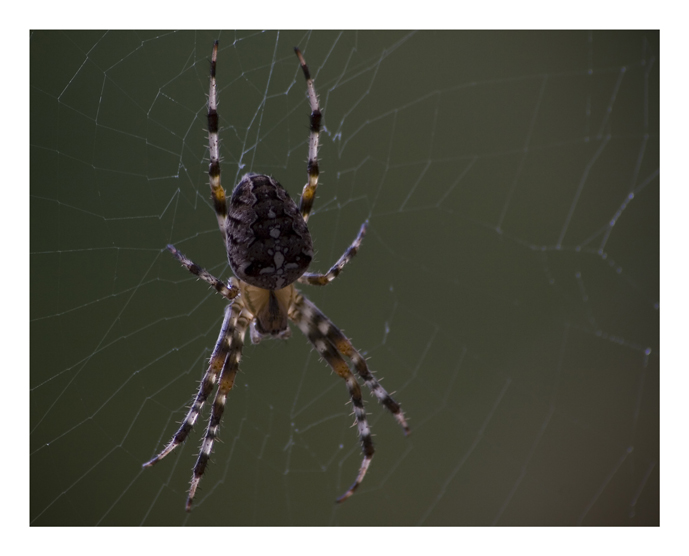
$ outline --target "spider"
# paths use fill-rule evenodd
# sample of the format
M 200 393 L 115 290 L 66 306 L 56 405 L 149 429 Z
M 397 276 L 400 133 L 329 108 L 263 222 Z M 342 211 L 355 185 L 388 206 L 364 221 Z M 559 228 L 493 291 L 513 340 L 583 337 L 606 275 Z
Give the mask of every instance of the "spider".
M 336 502 L 347 500 L 362 482 L 375 452 L 359 385 L 345 360 L 349 360 L 372 393 L 391 413 L 408 435 L 409 428 L 399 405 L 379 383 L 369 370 L 365 359 L 340 330 L 310 301 L 295 288 L 294 282 L 322 286 L 334 280 L 357 252 L 365 234 L 368 221 L 363 223 L 356 238 L 336 263 L 324 274 L 306 272 L 313 257 L 312 241 L 307 225 L 318 183 L 319 171 L 317 158 L 321 113 L 313 81 L 301 51 L 294 48 L 304 75 L 311 110 L 307 169 L 308 180 L 303 189 L 299 209 L 285 189 L 271 176 L 252 173 L 244 175 L 234 189 L 228 204 L 220 179 L 216 73 L 218 41 L 214 42 L 210 66 L 210 87 L 208 100 L 209 178 L 212 201 L 233 274 L 228 283 L 221 281 L 183 255 L 172 244 L 166 247 L 186 269 L 209 284 L 228 301 L 221 328 L 206 371 L 192 405 L 177 432 L 161 452 L 142 467 L 152 467 L 186 439 L 216 384 L 218 385 L 206 431 L 194 469 L 185 509 L 190 511 L 200 481 L 208 464 L 228 394 L 232 388 L 237 374 L 247 327 L 253 344 L 269 338 L 287 339 L 290 335 L 289 321 L 294 322 L 331 368 L 345 380 L 352 402 L 363 454 L 363 460 L 355 481 Z

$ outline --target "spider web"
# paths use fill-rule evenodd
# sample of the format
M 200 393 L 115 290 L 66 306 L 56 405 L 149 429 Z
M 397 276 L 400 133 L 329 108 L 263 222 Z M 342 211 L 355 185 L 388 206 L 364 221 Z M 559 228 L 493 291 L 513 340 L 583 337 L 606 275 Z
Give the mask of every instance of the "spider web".
M 659 524 L 659 88 L 658 33 L 652 32 L 212 32 L 33 32 L 31 39 L 31 523 L 35 524 L 456 525 Z M 405 439 L 395 422 L 368 394 L 366 399 L 377 450 L 368 475 L 354 498 L 339 506 L 332 503 L 353 481 L 361 459 L 346 388 L 295 329 L 291 340 L 246 347 L 238 380 L 228 399 L 220 436 L 190 515 L 183 508 L 207 412 L 188 441 L 151 470 L 140 467 L 169 440 L 194 395 L 219 330 L 225 302 L 187 272 L 164 250 L 169 242 L 217 276 L 231 276 L 208 195 L 205 119 L 210 49 L 220 39 L 218 67 L 223 183 L 228 191 L 247 170 L 272 174 L 297 198 L 306 179 L 308 115 L 305 87 L 292 47 L 299 44 L 315 78 L 324 116 L 320 155 L 322 175 L 310 226 L 317 252 L 314 269 L 325 272 L 349 244 L 366 217 L 371 226 L 360 252 L 339 278 L 326 288 L 300 288 L 348 335 L 407 413 L 413 433 Z

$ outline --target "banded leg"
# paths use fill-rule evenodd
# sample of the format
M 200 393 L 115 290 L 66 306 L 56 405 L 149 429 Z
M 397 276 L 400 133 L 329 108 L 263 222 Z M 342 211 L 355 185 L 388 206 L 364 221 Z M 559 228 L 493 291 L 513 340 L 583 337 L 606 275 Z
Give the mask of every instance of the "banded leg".
M 336 278 L 341 272 L 345 266 L 356 254 L 363 240 L 368 224 L 368 220 L 363 223 L 357 236 L 354 241 L 347 249 L 337 262 L 330 269 L 326 274 L 310 273 L 305 273 L 297 280 L 301 283 L 322 286 L 327 284 Z
M 310 126 L 309 147 L 307 167 L 308 180 L 303 190 L 300 202 L 300 210 L 305 222 L 308 221 L 315 197 L 316 190 L 318 185 L 319 170 L 317 157 L 319 144 L 319 137 L 322 113 L 321 113 L 317 96 L 313 82 L 308 67 L 300 50 L 295 46 L 295 52 L 298 58 L 306 80 L 308 96 L 311 110 L 310 119 Z
M 297 301 L 302 307 L 307 307 L 308 311 L 302 309 L 302 313 L 308 313 L 311 327 L 316 329 L 343 355 L 351 360 L 355 367 L 359 376 L 363 379 L 366 385 L 379 402 L 389 411 L 404 430 L 405 435 L 409 434 L 410 430 L 400 406 L 382 386 L 370 371 L 364 358 L 346 337 L 339 328 L 332 323 L 311 301 L 299 295 Z
M 232 306 L 228 305 L 225 311 L 225 315 L 219 336 L 209 362 L 209 366 L 202 380 L 196 397 L 184 420 L 172 439 L 160 453 L 148 462 L 144 463 L 142 467 L 151 467 L 166 456 L 175 448 L 186 440 L 189 433 L 192 429 L 205 402 L 212 391 L 218 376 L 224 365 L 230 350 L 232 331 L 236 326 L 239 310 L 232 310 Z
M 226 194 L 224 189 L 221 184 L 220 175 L 219 146 L 219 123 L 217 109 L 216 67 L 218 48 L 218 41 L 215 41 L 212 53 L 207 117 L 208 121 L 209 155 L 210 159 L 209 172 L 209 181 L 214 209 L 216 213 L 219 227 L 222 233 L 226 248 L 228 247 L 227 232 L 227 213 Z
M 183 266 L 192 273 L 208 283 L 221 295 L 231 301 L 239 294 L 239 288 L 231 283 L 227 284 L 216 278 L 207 271 L 186 257 L 181 253 L 172 245 L 168 245 L 167 248 Z
M 215 398 L 213 403 L 212 412 L 194 469 L 185 510 L 190 511 L 196 491 L 210 458 L 214 442 L 218 435 L 219 425 L 224 411 L 227 395 L 232 388 L 238 371 L 248 322 L 245 316 L 240 314 L 241 309 L 233 305 L 231 310 L 239 315 L 239 318 L 233 332 L 230 344 L 229 352 L 223 366 Z
M 345 380 L 350 394 L 362 447 L 363 459 L 359 472 L 354 482 L 345 493 L 336 500 L 339 504 L 349 498 L 363 481 L 374 453 L 374 448 L 370 430 L 367 420 L 359 384 L 335 346 L 321 330 L 317 324 L 319 320 L 318 316 L 314 313 L 314 309 L 319 313 L 315 306 L 300 295 L 297 295 L 293 310 L 290 316 L 304 334 L 314 346 L 320 355 L 337 374 Z

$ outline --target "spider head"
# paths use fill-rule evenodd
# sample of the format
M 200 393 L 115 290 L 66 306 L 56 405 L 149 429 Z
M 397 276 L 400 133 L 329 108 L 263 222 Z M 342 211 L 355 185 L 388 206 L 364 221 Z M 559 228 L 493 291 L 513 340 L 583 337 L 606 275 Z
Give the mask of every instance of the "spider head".
M 247 310 L 253 315 L 250 328 L 251 340 L 255 345 L 265 338 L 286 339 L 290 337 L 290 330 L 288 324 L 288 313 L 295 295 L 295 287 L 291 285 L 279 290 L 268 290 L 256 287 L 246 283 L 237 281 Z

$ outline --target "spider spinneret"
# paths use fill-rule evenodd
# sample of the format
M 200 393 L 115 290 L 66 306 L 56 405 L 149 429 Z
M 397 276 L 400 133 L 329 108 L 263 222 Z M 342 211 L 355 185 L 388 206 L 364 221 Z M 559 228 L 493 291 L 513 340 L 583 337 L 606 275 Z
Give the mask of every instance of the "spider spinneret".
M 334 280 L 359 249 L 367 227 L 367 221 L 362 225 L 356 238 L 336 263 L 324 274 L 306 272 L 313 258 L 313 244 L 307 225 L 318 184 L 319 169 L 317 160 L 321 115 L 313 80 L 300 49 L 294 48 L 305 77 L 311 110 L 307 170 L 308 180 L 302 191 L 299 207 L 294 203 L 285 189 L 269 175 L 246 173 L 234 189 L 228 204 L 220 179 L 216 73 L 218 46 L 218 40 L 213 45 L 208 105 L 209 180 L 214 208 L 234 277 L 226 284 L 184 256 L 172 244 L 167 247 L 183 266 L 210 285 L 229 301 L 218 338 L 196 396 L 184 420 L 172 439 L 158 455 L 143 465 L 150 468 L 186 439 L 206 401 L 217 384 L 211 414 L 194 470 L 186 506 L 190 510 L 197 488 L 207 466 L 222 416 L 227 396 L 235 383 L 247 328 L 255 345 L 265 338 L 287 339 L 290 335 L 289 321 L 294 322 L 330 367 L 347 383 L 364 456 L 356 480 L 336 502 L 342 502 L 351 496 L 362 481 L 369 467 L 374 451 L 359 384 L 345 360 L 349 360 L 370 391 L 392 414 L 408 435 L 409 428 L 400 407 L 371 373 L 364 358 L 338 328 L 310 301 L 295 288 L 294 282 L 322 286 Z

